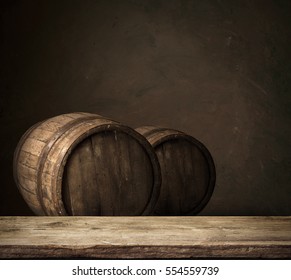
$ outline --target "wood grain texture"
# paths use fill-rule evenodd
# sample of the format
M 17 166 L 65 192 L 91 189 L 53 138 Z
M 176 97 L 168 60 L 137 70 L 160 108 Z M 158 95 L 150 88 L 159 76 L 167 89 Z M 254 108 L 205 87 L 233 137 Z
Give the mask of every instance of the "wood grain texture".
M 19 189 L 26 202 L 37 215 L 144 215 L 152 212 L 159 196 L 161 176 L 157 157 L 152 147 L 143 136 L 127 126 L 95 114 L 78 112 L 56 116 L 39 123 L 29 129 L 20 140 L 14 154 L 14 178 Z
M 180 131 L 170 129 L 151 126 L 146 126 L 135 129 L 140 133 L 148 140 L 155 150 L 161 167 L 162 181 L 160 196 L 154 211 L 155 215 L 193 215 L 199 213 L 206 205 L 211 197 L 214 189 L 216 176 L 214 162 L 207 148 L 200 142 L 196 139 Z
M 144 258 L 184 258 L 188 259 L 205 258 L 291 258 L 291 216 L 279 217 L 247 217 L 231 216 L 223 217 L 219 216 L 173 217 L 157 217 L 0 217 L 0 258 L 116 258 L 121 259 Z
M 153 199 L 152 192 L 154 184 L 154 176 L 152 164 L 142 145 L 126 133 L 119 130 L 113 131 L 105 131 L 101 133 L 95 134 L 81 142 L 74 150 L 68 159 L 65 169 L 65 175 L 63 179 L 63 196 L 69 215 L 141 215 L 144 211 L 149 202 Z

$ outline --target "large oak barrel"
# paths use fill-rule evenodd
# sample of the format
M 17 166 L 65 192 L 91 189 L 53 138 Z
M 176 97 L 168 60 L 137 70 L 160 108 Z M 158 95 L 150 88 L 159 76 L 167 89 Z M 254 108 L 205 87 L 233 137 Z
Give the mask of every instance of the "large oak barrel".
M 196 214 L 202 210 L 208 202 L 213 192 L 215 184 L 215 166 L 212 158 L 206 147 L 196 139 L 180 131 L 171 129 L 148 126 L 144 126 L 136 129 L 140 134 L 144 135 L 154 148 L 158 157 L 161 169 L 162 177 L 162 182 L 160 196 L 154 212 L 155 215 L 191 215 Z
M 145 215 L 151 213 L 158 198 L 161 178 L 159 164 L 154 150 L 145 138 L 129 127 L 98 115 L 86 113 L 72 113 L 58 116 L 48 119 L 33 126 L 26 132 L 20 140 L 14 154 L 14 177 L 20 192 L 31 209 L 38 215 Z

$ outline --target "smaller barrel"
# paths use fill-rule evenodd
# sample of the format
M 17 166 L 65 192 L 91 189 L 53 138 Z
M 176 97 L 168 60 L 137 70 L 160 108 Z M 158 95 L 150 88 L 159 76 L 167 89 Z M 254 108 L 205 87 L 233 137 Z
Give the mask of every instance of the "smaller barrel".
M 150 143 L 154 148 L 157 155 L 161 169 L 162 181 L 160 195 L 154 211 L 154 215 L 193 215 L 198 213 L 206 206 L 212 195 L 215 185 L 216 175 L 214 162 L 210 153 L 207 149 L 201 142 L 189 135 L 183 132 L 171 129 L 163 128 L 152 126 L 144 126 L 136 129 L 136 131 L 143 135 Z
M 43 121 L 31 127 L 21 138 L 15 151 L 14 158 L 14 178 L 20 192 L 31 209 L 38 215 L 114 215 L 145 215 L 151 213 L 158 198 L 160 186 L 160 168 L 154 150 L 147 140 L 133 129 L 119 123 L 96 114 L 78 112 L 60 115 Z

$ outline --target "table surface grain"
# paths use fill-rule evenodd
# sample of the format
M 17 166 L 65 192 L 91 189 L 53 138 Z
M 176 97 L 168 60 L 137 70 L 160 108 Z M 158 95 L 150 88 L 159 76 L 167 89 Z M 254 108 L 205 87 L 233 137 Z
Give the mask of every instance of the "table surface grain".
M 155 259 L 181 258 L 185 259 L 208 258 L 214 259 L 219 258 L 265 258 L 278 259 L 291 258 L 291 216 L 229 216 L 149 217 L 84 217 L 79 216 L 63 217 L 7 217 L 0 217 L 0 258 L 76 258 L 119 259 L 146 258 Z

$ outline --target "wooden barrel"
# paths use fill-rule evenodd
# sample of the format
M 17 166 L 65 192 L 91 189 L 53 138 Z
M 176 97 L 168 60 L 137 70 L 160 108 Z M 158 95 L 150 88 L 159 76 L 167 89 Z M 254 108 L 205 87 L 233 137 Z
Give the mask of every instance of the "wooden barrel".
M 132 129 L 119 123 L 95 114 L 83 113 L 70 113 L 48 119 L 33 126 L 25 133 L 19 142 L 14 155 L 14 178 L 23 197 L 33 211 L 39 215 L 145 215 L 151 213 L 157 201 L 159 195 L 161 179 L 159 163 L 154 150 L 145 138 Z
M 180 131 L 165 128 L 161 128 L 150 126 L 146 126 L 135 129 L 145 137 L 155 149 L 160 164 L 162 176 L 162 182 L 160 196 L 154 212 L 155 215 L 189 215 L 198 214 L 208 202 L 213 192 L 215 184 L 215 168 L 213 160 L 207 148 L 200 142 L 194 138 Z

